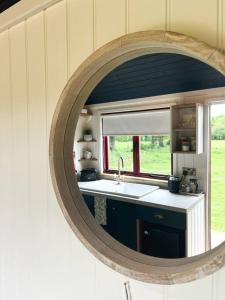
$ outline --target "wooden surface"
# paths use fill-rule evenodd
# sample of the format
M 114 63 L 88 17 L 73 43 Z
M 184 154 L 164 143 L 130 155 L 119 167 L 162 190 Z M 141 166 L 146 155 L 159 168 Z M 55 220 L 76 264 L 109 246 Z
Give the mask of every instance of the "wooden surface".
M 72 166 L 73 136 L 80 112 L 88 95 L 93 88 L 106 74 L 116 66 L 131 58 L 148 53 L 153 53 L 163 51 L 186 54 L 194 57 L 214 67 L 225 75 L 225 58 L 219 51 L 207 45 L 192 38 L 179 34 L 171 32 L 155 31 L 147 31 L 126 35 L 111 42 L 94 53 L 83 63 L 73 75 L 62 93 L 56 109 L 51 129 L 50 146 L 50 163 L 53 183 L 58 200 L 64 214 L 71 227 L 76 234 L 91 252 L 103 262 L 112 268 L 132 278 L 144 281 L 165 284 L 171 284 L 185 282 L 206 276 L 216 271 L 225 264 L 225 244 L 219 247 L 198 257 L 188 258 L 177 260 L 162 260 L 144 256 L 125 248 L 106 234 L 103 231 L 90 217 L 84 204 L 78 187 L 74 182 L 75 180 Z

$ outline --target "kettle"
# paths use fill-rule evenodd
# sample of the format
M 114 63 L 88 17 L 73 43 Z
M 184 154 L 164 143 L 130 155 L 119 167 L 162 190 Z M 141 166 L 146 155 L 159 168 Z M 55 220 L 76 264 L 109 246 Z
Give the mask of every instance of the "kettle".
M 168 183 L 168 187 L 170 192 L 173 193 L 178 193 L 180 188 L 180 183 L 181 181 L 179 177 L 177 176 L 171 175 L 170 177 L 169 175 Z

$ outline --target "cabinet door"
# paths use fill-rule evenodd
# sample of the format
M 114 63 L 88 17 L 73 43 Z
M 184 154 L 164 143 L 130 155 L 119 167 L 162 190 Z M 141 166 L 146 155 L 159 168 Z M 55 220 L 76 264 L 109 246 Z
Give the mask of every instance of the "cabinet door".
M 107 199 L 107 224 L 104 228 L 112 237 L 118 240 L 119 238 L 118 220 L 118 201 L 110 199 Z
M 89 209 L 92 215 L 95 216 L 94 207 L 94 197 L 90 195 L 83 194 L 83 199 L 84 197 L 85 202 Z
M 180 258 L 185 257 L 185 231 L 183 230 L 170 227 L 162 225 L 150 223 L 150 222 L 140 220 L 139 223 L 139 251 L 144 254 L 162 258 Z
M 136 250 L 136 206 L 133 204 L 111 199 L 107 199 L 107 225 L 105 230 L 117 240 L 128 247 L 132 249 Z
M 120 242 L 132 249 L 135 250 L 137 249 L 137 237 L 136 216 L 136 205 L 131 203 L 121 202 L 119 200 L 118 205 L 118 209 L 117 218 L 119 234 L 120 238 Z

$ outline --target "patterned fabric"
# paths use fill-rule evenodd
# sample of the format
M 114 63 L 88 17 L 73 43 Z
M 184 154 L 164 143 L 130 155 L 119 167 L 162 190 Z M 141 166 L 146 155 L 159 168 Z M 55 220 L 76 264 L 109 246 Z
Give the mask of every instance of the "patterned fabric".
M 106 203 L 106 198 L 101 196 L 95 196 L 94 198 L 94 202 L 95 218 L 98 223 L 98 224 L 103 225 L 107 225 L 107 220 Z

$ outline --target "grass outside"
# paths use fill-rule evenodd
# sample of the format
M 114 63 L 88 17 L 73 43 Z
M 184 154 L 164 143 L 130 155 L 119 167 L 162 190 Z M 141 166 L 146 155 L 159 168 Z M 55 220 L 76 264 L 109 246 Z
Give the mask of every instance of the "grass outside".
M 211 198 L 212 220 L 212 229 L 225 232 L 225 190 L 224 192 L 225 184 L 225 140 L 212 140 L 212 155 L 211 159 L 212 163 L 211 184 Z M 148 148 L 148 142 L 141 142 L 146 144 L 143 150 L 141 150 L 141 171 L 149 173 L 155 173 L 170 174 L 170 152 L 169 145 L 165 145 L 164 147 L 160 147 L 153 149 Z M 118 156 L 122 155 L 124 159 L 124 170 L 131 171 L 133 167 L 132 141 L 124 142 L 120 142 L 116 141 L 115 150 L 110 151 L 110 169 L 117 169 L 118 160 Z
M 225 140 L 212 140 L 212 148 L 211 163 L 212 167 L 211 180 L 211 207 L 212 225 L 212 229 L 225 232 L 225 175 Z
M 167 138 L 164 143 L 164 147 L 156 146 L 151 150 L 151 145 L 149 141 L 141 141 L 140 164 L 140 171 L 146 173 L 166 174 L 170 174 L 171 165 L 171 161 L 170 146 L 166 144 Z M 110 151 L 110 160 L 109 158 L 110 163 L 109 168 L 117 170 L 118 166 L 118 158 L 121 154 L 124 160 L 124 171 L 133 171 L 133 145 L 132 141 L 124 142 L 116 141 L 115 147 L 113 151 Z

